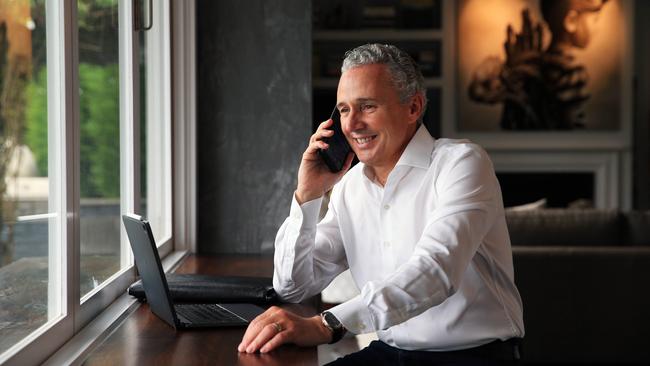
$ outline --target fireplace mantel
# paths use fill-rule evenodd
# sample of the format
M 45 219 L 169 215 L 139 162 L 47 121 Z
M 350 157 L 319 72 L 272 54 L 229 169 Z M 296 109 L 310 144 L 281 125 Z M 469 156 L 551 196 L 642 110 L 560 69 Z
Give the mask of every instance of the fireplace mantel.
M 594 174 L 594 203 L 596 208 L 611 209 L 616 208 L 626 210 L 631 208 L 631 169 L 629 156 L 619 151 L 578 152 L 566 151 L 514 151 L 494 151 L 488 152 L 498 173 L 580 173 L 589 172 Z

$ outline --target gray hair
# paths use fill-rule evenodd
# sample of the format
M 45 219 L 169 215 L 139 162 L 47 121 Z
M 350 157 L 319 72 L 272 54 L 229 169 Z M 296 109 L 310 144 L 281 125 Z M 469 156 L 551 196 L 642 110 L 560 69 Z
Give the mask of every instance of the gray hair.
M 416 93 L 420 92 L 423 97 L 423 109 L 418 121 L 421 122 L 427 106 L 427 99 L 423 76 L 417 63 L 405 52 L 393 45 L 379 44 L 375 44 L 362 45 L 346 52 L 341 69 L 342 74 L 346 71 L 360 66 L 372 64 L 382 64 L 387 66 L 393 82 L 397 90 L 401 103 L 407 103 Z

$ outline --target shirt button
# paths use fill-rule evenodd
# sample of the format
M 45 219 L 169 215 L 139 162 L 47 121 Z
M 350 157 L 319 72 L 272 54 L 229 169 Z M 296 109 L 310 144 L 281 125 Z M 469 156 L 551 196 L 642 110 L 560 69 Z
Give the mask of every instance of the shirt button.
M 382 207 L 386 210 L 389 210 L 390 209 L 390 205 L 387 204 Z
M 384 244 L 385 247 L 390 247 L 390 245 L 391 245 L 389 241 L 385 241 Z
M 360 330 L 364 330 L 365 329 L 365 325 L 362 323 L 358 323 L 357 325 Z

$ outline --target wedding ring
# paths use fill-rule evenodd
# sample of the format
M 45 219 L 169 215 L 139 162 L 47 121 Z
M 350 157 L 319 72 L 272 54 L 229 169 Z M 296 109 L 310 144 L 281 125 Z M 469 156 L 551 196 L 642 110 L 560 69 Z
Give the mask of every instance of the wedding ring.
M 281 325 L 279 323 L 275 322 L 273 323 L 272 323 L 278 334 L 279 333 L 283 330 L 283 329 Z

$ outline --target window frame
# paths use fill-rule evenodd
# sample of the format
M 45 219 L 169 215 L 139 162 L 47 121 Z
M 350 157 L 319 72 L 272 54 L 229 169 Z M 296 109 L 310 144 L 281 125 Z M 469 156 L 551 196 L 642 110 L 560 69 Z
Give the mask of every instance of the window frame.
M 171 1 L 171 22 L 172 90 L 172 144 L 173 148 L 172 161 L 173 207 L 172 228 L 174 235 L 173 248 L 177 251 L 197 252 L 197 211 L 196 206 L 197 198 L 197 173 L 196 164 L 197 160 L 196 141 L 196 102 L 197 98 L 196 87 L 196 9 L 195 0 Z
M 162 27 L 159 32 L 148 31 L 144 33 L 147 60 L 145 81 L 146 85 L 146 99 L 141 102 L 147 109 L 146 118 L 147 136 L 147 177 L 157 177 L 155 185 L 152 179 L 146 179 L 148 201 L 146 216 L 151 224 L 161 255 L 169 253 L 172 248 L 172 200 L 171 165 L 172 131 L 171 62 L 170 11 L 169 0 L 161 0 L 167 5 L 155 7 L 152 11 L 153 18 L 152 29 Z M 152 212 L 161 212 L 162 220 L 156 215 L 148 215 Z M 162 235 L 158 235 L 161 227 L 166 229 Z M 135 206 L 140 208 L 140 202 Z
M 50 180 L 50 192 L 58 192 L 58 197 L 50 197 L 50 213 L 56 207 L 56 214 L 49 219 L 59 222 L 49 227 L 49 261 L 48 312 L 60 308 L 60 314 L 0 355 L 0 364 L 28 364 L 77 362 L 112 329 L 116 322 L 137 304 L 124 290 L 137 278 L 132 256 L 123 226 L 121 230 L 121 269 L 102 284 L 80 299 L 79 279 L 80 273 L 80 176 L 79 107 L 77 0 L 46 0 L 48 91 L 48 112 L 49 174 L 56 172 L 61 175 Z M 146 62 L 159 62 L 158 69 L 164 72 L 160 87 L 155 87 L 167 102 L 162 115 L 168 122 L 164 135 L 168 157 L 164 186 L 170 235 L 160 240 L 158 249 L 167 270 L 182 258 L 185 250 L 196 250 L 195 125 L 195 0 L 165 2 L 163 19 L 155 20 L 165 25 L 157 42 L 164 47 L 161 57 L 154 57 Z M 118 0 L 120 50 L 120 213 L 134 212 L 140 208 L 140 184 L 139 95 L 138 34 L 133 30 L 132 11 L 133 0 Z M 49 294 L 60 294 L 51 300 Z
M 55 250 L 48 254 L 48 276 L 52 283 L 48 285 L 48 306 L 52 304 L 60 308 L 60 312 L 55 319 L 50 319 L 43 325 L 0 355 L 0 363 L 15 364 L 35 364 L 42 361 L 42 355 L 53 352 L 62 344 L 59 340 L 70 338 L 74 333 L 73 298 L 69 280 L 75 276 L 74 258 L 74 239 L 69 239 L 70 234 L 75 233 L 74 204 L 75 187 L 74 168 L 68 167 L 68 162 L 73 161 L 75 156 L 74 146 L 68 142 L 74 141 L 75 135 L 74 127 L 70 122 L 79 117 L 75 110 L 78 103 L 78 96 L 75 87 L 78 83 L 74 50 L 72 46 L 76 41 L 76 22 L 66 22 L 65 19 L 76 19 L 76 7 L 73 0 L 64 0 L 59 2 L 48 0 L 46 4 L 47 69 L 48 111 L 48 169 L 54 164 L 59 164 L 62 170 L 55 172 L 48 171 L 49 176 L 57 174 L 56 178 L 50 180 L 50 188 L 60 196 L 48 198 L 49 202 L 58 205 L 52 209 L 57 213 L 55 218 L 49 219 L 55 221 L 55 230 L 48 229 L 48 234 L 54 234 L 53 238 L 48 238 L 48 250 Z M 57 294 L 61 302 L 50 300 L 50 295 Z M 48 309 L 48 318 L 52 310 Z M 49 265 L 58 261 L 53 267 Z

